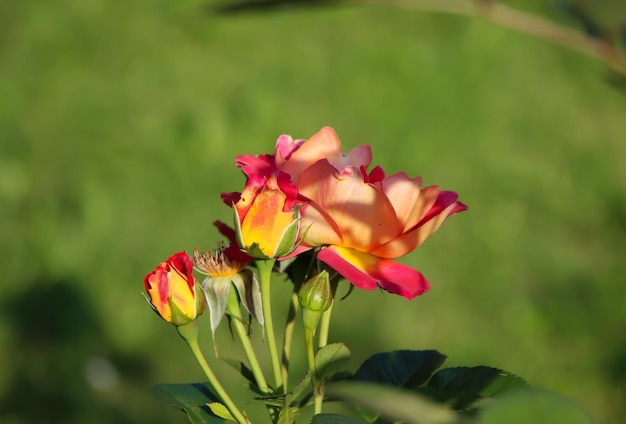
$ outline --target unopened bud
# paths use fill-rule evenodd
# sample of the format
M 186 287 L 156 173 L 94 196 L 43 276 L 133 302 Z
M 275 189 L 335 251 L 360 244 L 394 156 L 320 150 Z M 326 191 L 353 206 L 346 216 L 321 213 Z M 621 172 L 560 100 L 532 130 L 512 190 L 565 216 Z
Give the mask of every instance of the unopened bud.
M 303 321 L 305 328 L 314 331 L 316 328 L 323 312 L 329 309 L 333 301 L 332 290 L 328 272 L 325 270 L 304 283 L 299 291 L 298 298 L 300 304 L 303 309 Z

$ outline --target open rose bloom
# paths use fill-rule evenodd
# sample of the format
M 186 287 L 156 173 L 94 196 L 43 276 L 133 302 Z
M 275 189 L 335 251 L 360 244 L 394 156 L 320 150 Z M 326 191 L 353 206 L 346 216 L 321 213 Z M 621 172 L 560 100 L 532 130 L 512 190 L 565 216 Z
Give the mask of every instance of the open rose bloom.
M 295 140 L 283 134 L 277 141 L 275 154 L 258 156 L 244 155 L 237 157 L 236 164 L 249 177 L 243 193 L 223 193 L 223 199 L 236 207 L 238 224 L 243 240 L 263 246 L 265 237 L 272 241 L 286 229 L 294 230 L 287 217 L 295 216 L 293 209 L 299 210 L 298 237 L 288 236 L 289 244 L 299 240 L 300 245 L 282 249 L 282 253 L 295 249 L 292 255 L 319 247 L 318 259 L 324 262 L 356 286 L 368 290 L 379 287 L 410 299 L 423 293 L 429 288 L 429 283 L 417 270 L 393 260 L 409 253 L 425 242 L 439 227 L 448 216 L 467 209 L 454 192 L 441 190 L 438 186 L 422 187 L 422 179 L 400 172 L 387 176 L 380 166 L 369 170 L 372 158 L 370 145 L 358 146 L 348 153 L 343 153 L 340 141 L 333 128 L 325 127 L 307 140 Z M 272 193 L 272 208 L 266 208 L 268 191 Z M 255 207 L 255 195 L 261 206 Z M 242 210 L 247 221 L 242 221 Z M 274 204 L 276 199 L 280 201 L 278 207 Z M 273 241 L 272 246 L 278 245 L 278 241 Z

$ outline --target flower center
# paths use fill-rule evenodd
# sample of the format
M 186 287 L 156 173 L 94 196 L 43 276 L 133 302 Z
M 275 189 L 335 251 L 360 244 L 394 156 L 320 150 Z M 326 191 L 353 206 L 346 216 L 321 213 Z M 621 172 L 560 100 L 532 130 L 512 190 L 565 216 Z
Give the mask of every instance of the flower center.
M 196 269 L 201 273 L 213 277 L 226 277 L 238 274 L 246 267 L 245 263 L 240 262 L 230 259 L 225 252 L 226 250 L 223 245 L 212 252 L 210 249 L 204 252 L 200 252 L 196 246 L 194 251 L 195 263 Z

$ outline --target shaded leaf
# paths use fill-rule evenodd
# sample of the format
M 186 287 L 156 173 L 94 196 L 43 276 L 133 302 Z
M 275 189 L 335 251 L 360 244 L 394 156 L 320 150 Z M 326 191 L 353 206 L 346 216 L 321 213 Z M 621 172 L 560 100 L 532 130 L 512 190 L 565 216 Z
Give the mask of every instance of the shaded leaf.
M 515 389 L 528 388 L 528 383 L 519 376 L 499 369 L 485 366 L 478 366 L 474 367 L 461 367 L 444 369 L 434 374 L 425 388 L 419 391 L 440 402 L 444 402 L 456 410 L 465 410 L 480 407 L 480 402 L 487 398 L 492 398 Z
M 344 364 L 348 362 L 352 353 L 344 343 L 334 343 L 325 346 L 320 349 L 315 356 L 315 365 L 318 377 L 325 380 L 330 378 L 334 372 L 341 368 Z
M 393 387 L 361 382 L 340 382 L 326 385 L 326 394 L 335 398 L 343 400 L 349 403 L 378 413 L 387 420 L 394 421 L 401 421 L 406 424 L 438 424 L 459 423 L 459 416 L 453 411 L 413 392 Z
M 196 424 L 221 424 L 227 421 L 213 414 L 207 404 L 219 401 L 218 397 L 212 393 L 205 384 L 196 383 L 194 384 L 160 384 L 155 386 L 152 391 L 155 398 L 164 403 L 183 410 L 187 415 L 191 423 Z
M 426 382 L 431 375 L 445 361 L 446 356 L 435 350 L 411 351 L 413 350 L 399 350 L 395 351 L 375 354 L 366 360 L 356 372 L 353 379 L 358 381 L 379 383 L 388 385 L 412 388 L 417 387 Z

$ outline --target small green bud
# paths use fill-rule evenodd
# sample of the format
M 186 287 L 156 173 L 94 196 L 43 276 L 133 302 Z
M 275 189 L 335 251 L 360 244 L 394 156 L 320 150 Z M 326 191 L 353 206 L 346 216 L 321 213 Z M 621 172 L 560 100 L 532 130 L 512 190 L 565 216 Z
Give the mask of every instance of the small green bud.
M 300 304 L 303 309 L 303 321 L 305 328 L 314 331 L 316 328 L 323 312 L 329 309 L 333 301 L 332 290 L 328 272 L 325 270 L 304 283 L 299 291 L 298 298 Z

